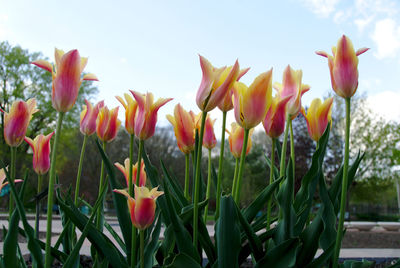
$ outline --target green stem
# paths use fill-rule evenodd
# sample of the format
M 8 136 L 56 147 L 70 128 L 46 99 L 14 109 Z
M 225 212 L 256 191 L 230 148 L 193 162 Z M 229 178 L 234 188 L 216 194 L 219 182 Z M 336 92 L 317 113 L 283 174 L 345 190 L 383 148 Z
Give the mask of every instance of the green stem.
M 271 161 L 270 172 L 270 176 L 269 185 L 271 185 L 273 183 L 274 179 L 274 172 L 275 154 L 275 145 L 276 141 L 275 138 L 272 138 L 271 155 Z M 266 229 L 268 230 L 270 229 L 271 219 L 271 213 L 272 197 L 268 200 L 267 207 L 267 224 Z
M 187 153 L 185 155 L 185 179 L 184 194 L 185 198 L 189 201 L 190 200 L 189 189 L 189 180 L 190 162 L 190 155 L 191 154 Z
M 128 191 L 130 196 L 133 196 L 134 189 L 132 181 L 133 181 L 133 154 L 134 138 L 134 134 L 131 134 L 130 137 L 129 158 L 129 169 L 128 186 Z M 139 167 L 138 167 L 139 169 L 141 168 Z
M 56 175 L 56 161 L 58 141 L 61 133 L 62 123 L 64 115 L 64 112 L 59 112 L 57 121 L 55 137 L 51 154 L 51 163 L 49 179 L 48 193 L 47 214 L 47 225 L 46 236 L 45 259 L 45 267 L 50 268 L 52 259 L 50 250 L 51 248 L 52 224 L 52 210 L 54 202 L 54 187 Z
M 132 255 L 131 262 L 131 267 L 136 267 L 137 256 L 136 252 L 137 242 L 137 229 L 133 224 L 132 226 L 132 238 L 131 257 Z M 136 185 L 139 186 L 140 180 L 140 175 L 142 155 L 144 146 L 144 140 L 139 139 L 138 159 L 137 163 L 138 169 L 137 167 L 136 181 Z
M 11 153 L 11 159 L 10 170 L 10 174 L 12 182 L 14 182 L 16 177 L 16 161 L 17 147 L 10 147 Z M 14 202 L 12 196 L 10 192 L 9 199 L 9 220 L 11 220 L 11 216 L 14 210 Z
M 234 197 L 235 196 L 237 180 L 237 176 L 239 167 L 239 158 L 235 158 L 235 163 L 234 176 L 232 184 L 232 197 Z
M 216 201 L 216 205 L 215 219 L 216 221 L 219 217 L 220 209 L 220 202 L 222 189 L 221 185 L 223 169 L 224 154 L 225 140 L 226 117 L 227 113 L 228 112 L 224 111 L 223 112 L 223 117 L 222 128 L 221 141 L 220 152 L 218 169 L 217 186 Z
M 77 207 L 78 204 L 79 190 L 80 186 L 80 182 L 82 170 L 84 157 L 86 145 L 88 139 L 88 135 L 84 135 L 83 143 L 82 145 L 80 157 L 78 168 L 77 178 L 76 180 L 75 197 L 74 202 Z
M 144 268 L 144 230 L 140 230 L 140 267 L 143 268 Z
M 284 136 L 281 153 L 280 171 L 280 177 L 283 177 L 285 174 L 286 156 L 287 144 L 289 125 L 289 115 L 287 115 L 286 118 L 286 125 L 285 129 Z
M 294 181 L 295 179 L 295 151 L 294 142 L 293 129 L 292 124 L 292 120 L 290 117 L 289 121 L 290 133 L 290 143 L 291 151 L 290 149 L 292 165 L 293 169 L 293 175 L 292 177 Z M 294 201 L 294 188 L 292 193 L 293 199 Z
M 194 203 L 193 218 L 193 244 L 196 250 L 197 250 L 198 246 L 197 244 L 198 238 L 198 225 L 199 209 L 198 205 L 199 201 L 200 181 L 200 172 L 201 172 L 200 168 L 202 152 L 202 147 L 204 132 L 205 124 L 207 113 L 208 112 L 203 111 L 202 114 L 202 118 L 199 138 L 199 142 L 197 155 L 196 162 L 195 186 L 194 200 L 193 205 Z
M 340 213 L 335 247 L 333 263 L 333 267 L 338 267 L 338 262 L 341 245 L 342 240 L 343 236 L 343 230 L 345 211 L 346 199 L 347 193 L 348 175 L 349 153 L 350 131 L 350 98 L 345 98 L 346 106 L 346 121 L 345 144 L 345 149 L 344 162 L 343 171 L 342 190 L 341 194 Z
M 37 239 L 39 239 L 39 231 L 40 233 L 39 226 L 39 220 L 41 207 L 40 205 L 40 201 L 38 198 L 36 201 L 36 209 L 35 226 L 35 234 Z M 38 196 L 41 192 L 41 190 L 43 175 L 39 174 L 38 174 L 38 179 L 37 194 Z
M 208 173 L 207 186 L 206 195 L 206 199 L 208 199 L 208 203 L 206 205 L 204 215 L 204 222 L 207 223 L 208 209 L 210 200 L 211 186 L 211 149 L 208 149 Z
M 236 189 L 235 196 L 234 201 L 235 199 L 236 204 L 239 204 L 240 198 L 241 189 L 243 172 L 245 159 L 246 155 L 248 141 L 249 133 L 250 129 L 244 129 L 244 132 L 243 145 L 240 160 L 239 170 L 238 173 Z

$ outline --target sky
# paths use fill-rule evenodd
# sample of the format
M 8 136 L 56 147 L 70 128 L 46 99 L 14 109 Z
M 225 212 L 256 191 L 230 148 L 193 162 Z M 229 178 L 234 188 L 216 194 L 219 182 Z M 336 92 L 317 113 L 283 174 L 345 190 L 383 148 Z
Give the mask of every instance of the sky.
M 198 112 L 195 98 L 202 76 L 199 61 L 199 54 L 205 57 L 216 67 L 231 65 L 238 59 L 241 67 L 252 69 L 240 80 L 249 85 L 257 75 L 273 67 L 273 82 L 281 82 L 283 69 L 289 64 L 295 69 L 303 69 L 303 83 L 311 85 L 311 90 L 303 96 L 303 105 L 308 106 L 314 98 L 322 98 L 332 92 L 327 59 L 314 54 L 318 49 L 331 53 L 331 48 L 343 34 L 349 36 L 355 48 L 368 47 L 369 51 L 359 56 L 359 87 L 356 94 L 366 94 L 372 109 L 388 120 L 400 121 L 400 2 L 393 0 L 302 0 L 256 1 L 233 0 L 229 1 L 81 1 L 32 1 L 22 0 L 10 1 L 0 0 L 0 41 L 7 41 L 33 52 L 39 51 L 54 63 L 54 47 L 67 51 L 77 48 L 81 55 L 90 57 L 85 71 L 96 74 L 100 81 L 96 83 L 100 91 L 98 100 L 104 99 L 108 107 L 120 105 L 115 96 L 121 96 L 129 90 L 154 93 L 155 99 L 173 97 L 172 101 L 159 110 L 159 125 L 168 124 L 164 115 L 173 113 L 174 105 L 181 103 L 185 109 Z M 211 115 L 221 121 L 221 114 L 214 110 Z M 124 120 L 124 109 L 120 107 L 120 119 Z M 228 115 L 228 122 L 234 121 L 231 111 Z

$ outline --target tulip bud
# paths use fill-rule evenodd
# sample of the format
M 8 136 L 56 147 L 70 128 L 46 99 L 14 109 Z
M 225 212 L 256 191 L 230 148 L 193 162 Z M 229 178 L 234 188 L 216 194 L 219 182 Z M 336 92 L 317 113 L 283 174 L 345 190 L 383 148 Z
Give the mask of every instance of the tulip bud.
M 104 101 L 102 101 L 98 102 L 96 106 L 94 108 L 91 104 L 91 103 L 86 100 L 85 99 L 86 106 L 85 104 L 84 108 L 81 113 L 80 118 L 80 129 L 81 133 L 88 136 L 93 134 L 96 130 L 96 122 L 99 111 L 100 108 L 104 106 Z
M 192 115 L 183 109 L 181 105 L 177 104 L 174 110 L 174 116 L 170 115 L 166 115 L 168 120 L 173 126 L 179 149 L 185 154 L 187 154 L 194 150 L 195 138 L 195 129 L 194 114 Z
M 333 98 L 329 98 L 322 102 L 319 98 L 315 98 L 312 102 L 306 113 L 303 107 L 302 112 L 307 122 L 308 131 L 310 136 L 314 141 L 318 141 L 321 137 L 325 131 L 328 124 L 331 120 L 331 110 L 333 102 Z
M 123 166 L 119 163 L 115 163 L 114 165 L 122 172 L 125 178 L 127 187 L 129 188 L 129 165 L 130 163 L 129 158 L 126 158 L 124 162 L 124 166 Z M 146 176 L 146 175 L 143 162 L 141 162 L 139 185 L 140 186 L 145 186 L 147 177 Z M 132 181 L 136 186 L 136 180 L 138 167 L 137 163 L 133 165 L 132 166 Z
M 29 144 L 33 151 L 33 168 L 35 172 L 39 175 L 43 175 L 47 173 L 50 167 L 50 151 L 51 153 L 50 142 L 52 135 L 53 137 L 54 132 L 51 133 L 45 136 L 41 134 L 34 138 L 34 140 L 30 139 L 29 137 L 25 137 L 25 141 Z

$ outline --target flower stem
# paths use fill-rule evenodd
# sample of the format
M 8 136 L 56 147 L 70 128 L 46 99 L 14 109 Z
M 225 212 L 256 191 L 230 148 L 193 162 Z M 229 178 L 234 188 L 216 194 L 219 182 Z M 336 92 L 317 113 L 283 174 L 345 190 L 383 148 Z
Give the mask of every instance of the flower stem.
M 295 180 L 295 154 L 294 139 L 292 123 L 292 119 L 290 117 L 289 121 L 290 135 L 290 147 L 291 158 L 293 170 L 293 180 Z M 294 200 L 294 190 L 293 188 L 292 197 L 293 199 L 291 200 Z
M 208 209 L 210 200 L 211 186 L 211 149 L 208 149 L 208 175 L 207 186 L 206 195 L 206 199 L 208 199 L 208 203 L 206 205 L 204 215 L 204 222 L 207 223 Z
M 222 177 L 223 166 L 224 156 L 225 138 L 226 118 L 227 112 L 223 110 L 223 117 L 222 128 L 221 141 L 220 152 L 218 169 L 217 186 L 216 201 L 216 205 L 215 219 L 216 221 L 219 217 L 220 209 L 220 202 L 222 189 L 221 185 Z
M 236 159 L 235 162 L 234 176 L 232 184 L 232 197 L 234 197 L 235 196 L 237 180 L 237 176 L 239 167 L 239 158 L 234 158 Z
M 52 259 L 50 250 L 51 248 L 52 224 L 52 212 L 54 201 L 54 186 L 56 175 L 56 161 L 58 141 L 61 133 L 62 123 L 64 115 L 64 112 L 59 112 L 57 121 L 55 137 L 51 154 L 51 162 L 49 180 L 48 192 L 47 213 L 47 225 L 46 236 L 45 259 L 45 267 L 50 268 Z
M 285 173 L 286 159 L 287 141 L 288 137 L 289 125 L 290 118 L 289 120 L 289 116 L 287 113 L 286 120 L 286 125 L 285 129 L 284 136 L 281 153 L 280 171 L 280 177 L 283 177 Z
M 78 168 L 78 171 L 76 180 L 75 197 L 74 202 L 77 207 L 78 204 L 79 190 L 80 186 L 80 182 L 82 170 L 84 157 L 86 145 L 87 143 L 88 135 L 84 135 L 83 143 L 82 145 L 80 157 Z
M 143 268 L 144 268 L 144 230 L 140 230 L 140 267 Z
M 10 174 L 12 182 L 14 182 L 16 177 L 16 159 L 17 147 L 10 147 L 11 153 L 11 159 L 10 170 Z M 11 216 L 14 210 L 14 203 L 12 195 L 10 193 L 9 198 L 9 220 L 11 220 Z
M 250 129 L 244 129 L 244 134 L 242 151 L 241 153 L 239 169 L 237 179 L 236 187 L 235 192 L 236 190 L 234 199 L 237 205 L 238 203 L 239 205 L 241 189 L 243 172 L 245 159 L 246 155 L 248 141 L 249 133 Z
M 196 250 L 197 250 L 198 233 L 198 225 L 199 209 L 198 205 L 199 201 L 200 181 L 200 172 L 201 172 L 200 168 L 202 152 L 202 147 L 204 132 L 205 124 L 207 113 L 208 112 L 203 111 L 202 114 L 202 118 L 200 131 L 198 149 L 196 161 L 195 185 L 194 201 L 193 202 L 194 206 L 193 215 L 193 244 Z
M 40 200 L 38 199 L 36 199 L 36 208 L 35 225 L 35 236 L 38 240 L 39 238 L 39 220 L 41 208 L 40 204 Z M 41 190 L 43 175 L 39 174 L 38 174 L 38 179 L 37 194 L 38 196 L 41 192 Z
M 190 162 L 190 155 L 191 154 L 187 153 L 185 155 L 185 182 L 184 191 L 184 195 L 187 200 L 190 200 L 189 189 L 189 180 Z
M 274 171 L 275 153 L 275 142 L 276 142 L 275 138 L 272 138 L 271 155 L 270 173 L 270 177 L 269 184 L 270 186 L 273 182 L 274 180 Z M 267 207 L 267 224 L 266 229 L 268 230 L 270 229 L 271 219 L 271 213 L 272 197 L 268 200 Z
M 338 262 L 341 245 L 342 240 L 343 236 L 343 229 L 345 212 L 346 198 L 347 193 L 348 175 L 349 153 L 350 131 L 350 98 L 345 98 L 346 108 L 346 121 L 345 144 L 345 149 L 344 162 L 343 171 L 342 190 L 341 194 L 340 213 L 335 247 L 333 263 L 333 267 L 338 267 Z
M 102 231 L 103 228 L 101 218 L 103 213 L 104 207 L 104 200 L 100 201 L 103 203 L 97 211 L 96 223 L 96 227 L 100 230 Z M 104 168 L 104 161 L 102 161 L 101 166 L 100 176 L 99 191 L 99 197 L 100 197 L 102 190 L 103 192 L 103 187 L 105 187 L 104 179 L 105 175 Z M 106 150 L 106 143 L 107 142 L 103 141 L 102 146 L 105 153 Z
M 133 191 L 134 193 L 133 187 L 134 189 L 133 185 L 132 180 L 133 182 L 133 154 L 134 138 L 134 134 L 131 134 L 130 137 L 129 158 L 129 170 L 128 187 L 128 191 L 130 196 L 133 196 Z M 140 167 L 139 168 L 140 170 Z

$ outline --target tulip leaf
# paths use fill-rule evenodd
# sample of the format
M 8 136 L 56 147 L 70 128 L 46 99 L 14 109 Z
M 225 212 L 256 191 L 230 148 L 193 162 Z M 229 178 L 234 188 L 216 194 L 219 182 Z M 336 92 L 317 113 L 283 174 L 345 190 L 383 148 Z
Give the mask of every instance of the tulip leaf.
M 366 260 L 361 261 L 353 260 L 346 260 L 342 265 L 341 263 L 340 268 L 372 268 L 375 266 L 375 262 L 370 261 Z
M 314 268 L 318 268 L 323 267 L 323 266 L 330 258 L 332 254 L 334 249 L 335 243 L 333 242 L 331 246 L 322 253 L 321 255 L 314 259 L 312 257 L 311 261 L 312 260 L 308 265 L 304 266 L 297 266 L 299 267 Z M 315 257 L 315 252 L 314 255 Z
M 150 234 L 144 250 L 144 258 L 145 268 L 149 268 L 153 267 L 153 261 L 155 253 L 155 252 L 158 248 L 160 244 L 159 241 L 159 237 L 161 229 L 161 225 L 162 219 L 161 221 L 160 213 L 157 213 L 159 214 L 155 217 L 156 223 L 153 228 L 149 228 L 146 230 L 152 230 L 150 238 Z
M 108 230 L 118 244 L 122 250 L 126 253 L 126 246 L 124 242 L 120 236 L 118 234 L 106 220 L 104 223 L 104 227 Z
M 181 187 L 176 183 L 175 179 L 173 179 L 165 166 L 164 162 L 161 159 L 161 165 L 164 175 L 165 179 L 168 181 L 168 185 L 169 185 L 173 193 L 181 208 L 182 208 L 188 205 L 189 203 L 185 197 Z
M 199 268 L 203 267 L 198 264 L 194 259 L 187 255 L 183 253 L 178 253 L 180 254 L 176 255 L 171 264 L 167 266 L 164 267 L 169 268 L 189 268 L 187 267 L 194 268 Z
M 293 267 L 295 264 L 297 251 L 300 246 L 299 240 L 296 238 L 291 238 L 278 245 L 271 250 L 267 252 L 263 259 L 258 262 L 257 261 L 256 268 L 263 267 L 286 268 Z
M 297 267 L 304 267 L 313 260 L 318 249 L 319 244 L 318 242 L 321 234 L 323 230 L 323 225 L 320 213 L 315 218 L 311 223 L 311 224 L 306 227 L 299 237 L 303 245 L 302 246 L 298 255 L 297 260 Z

